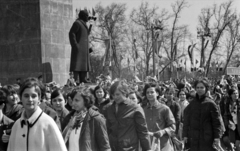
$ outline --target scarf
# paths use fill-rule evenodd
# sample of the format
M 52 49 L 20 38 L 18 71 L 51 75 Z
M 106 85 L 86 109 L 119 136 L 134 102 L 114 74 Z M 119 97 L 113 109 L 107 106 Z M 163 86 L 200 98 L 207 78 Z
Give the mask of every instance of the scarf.
M 65 143 L 67 142 L 70 136 L 71 131 L 75 129 L 77 132 L 77 129 L 81 126 L 84 119 L 87 113 L 87 111 L 84 111 L 80 112 L 75 112 L 74 115 L 73 115 L 65 129 L 63 131 L 63 136 Z

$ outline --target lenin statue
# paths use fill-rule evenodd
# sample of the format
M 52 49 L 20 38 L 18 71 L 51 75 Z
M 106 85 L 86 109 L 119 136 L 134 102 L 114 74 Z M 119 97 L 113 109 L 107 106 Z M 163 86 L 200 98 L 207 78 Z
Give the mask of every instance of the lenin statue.
M 75 81 L 77 82 L 79 78 L 79 83 L 87 83 L 88 81 L 86 80 L 87 72 L 91 71 L 90 66 L 90 58 L 89 45 L 89 41 L 88 37 L 90 33 L 91 27 L 90 25 L 89 29 L 86 23 L 88 22 L 88 14 L 87 10 L 81 10 L 78 15 L 78 19 L 74 22 L 70 30 L 69 34 L 69 38 L 72 49 L 71 52 L 70 71 L 71 72 L 73 72 Z

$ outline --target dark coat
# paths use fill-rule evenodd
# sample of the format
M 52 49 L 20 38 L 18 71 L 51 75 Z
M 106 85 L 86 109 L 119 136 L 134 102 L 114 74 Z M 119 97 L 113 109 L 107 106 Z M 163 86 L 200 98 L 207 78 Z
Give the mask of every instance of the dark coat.
M 100 113 L 104 115 L 105 118 L 107 115 L 106 116 L 107 112 L 106 112 L 108 107 L 112 104 L 110 100 L 111 99 L 106 99 L 105 101 L 100 104 L 96 101 L 95 100 L 95 105 L 99 110 Z
M 89 42 L 88 38 L 89 32 L 88 28 L 85 22 L 79 19 L 77 19 L 73 24 L 71 28 L 69 33 L 69 37 L 70 43 L 72 47 L 71 56 L 70 68 L 70 72 L 75 71 L 90 71 L 90 61 L 89 46 Z
M 176 102 L 174 101 L 173 100 L 169 106 L 168 103 L 166 103 L 172 112 L 175 119 L 176 125 L 176 134 L 178 134 L 179 127 L 181 116 L 181 110 L 180 105 Z
M 197 94 L 195 98 L 192 102 L 191 100 L 190 104 L 186 107 L 184 114 L 183 136 L 183 137 L 187 137 L 190 144 L 190 150 L 195 151 L 215 151 L 215 150 L 212 146 L 213 142 L 215 138 L 220 138 L 221 134 L 221 124 L 220 113 L 218 108 L 214 101 L 204 95 L 201 99 Z
M 116 112 L 115 102 L 110 106 L 107 109 L 107 125 L 108 131 L 111 147 L 113 151 L 138 151 L 139 143 L 139 141 L 143 151 L 150 150 L 151 148 L 150 141 L 150 137 L 148 133 L 147 125 L 143 109 L 138 105 L 129 100 L 124 100 L 123 102 L 118 105 L 118 110 L 117 114 Z
M 21 114 L 24 109 L 22 105 L 18 104 L 16 105 L 14 105 L 10 112 L 7 113 L 6 110 L 6 105 L 3 109 L 3 114 L 6 115 L 6 116 L 14 121 L 17 121 L 21 116 Z
M 230 109 L 229 108 L 232 101 L 233 100 L 229 97 L 228 97 L 226 98 L 225 98 L 226 103 L 224 104 L 225 103 L 220 104 L 221 109 L 223 113 L 223 120 L 225 125 L 226 131 L 224 135 L 229 136 L 229 140 L 233 143 L 235 143 L 236 139 L 236 135 L 235 131 L 234 131 L 228 127 L 229 123 L 230 120 L 233 124 L 233 118 L 230 112 Z M 238 99 L 237 104 L 237 123 L 240 123 L 240 104 Z M 240 124 L 235 125 L 238 127 L 236 127 L 239 137 L 240 135 Z
M 93 107 L 89 109 L 83 122 L 80 134 L 79 141 L 79 147 L 80 151 L 111 151 L 111 150 L 108 137 L 106 125 L 106 121 L 103 115 L 101 115 L 96 107 Z M 69 122 L 75 111 L 72 111 L 66 116 L 63 122 L 63 129 L 66 127 Z M 66 145 L 68 148 L 69 143 L 67 141 Z
M 61 127 L 61 123 L 57 114 L 56 111 L 55 111 L 44 102 L 42 102 L 39 106 L 43 111 L 45 113 L 49 116 L 52 117 L 52 118 L 56 123 L 59 128 L 60 132 L 62 130 Z
M 4 114 L 1 122 L 0 120 L 0 151 L 6 151 L 7 149 L 8 143 L 4 143 L 2 140 L 3 132 L 5 130 L 7 135 L 10 135 L 12 126 L 13 126 L 14 123 L 15 122 L 6 116 Z

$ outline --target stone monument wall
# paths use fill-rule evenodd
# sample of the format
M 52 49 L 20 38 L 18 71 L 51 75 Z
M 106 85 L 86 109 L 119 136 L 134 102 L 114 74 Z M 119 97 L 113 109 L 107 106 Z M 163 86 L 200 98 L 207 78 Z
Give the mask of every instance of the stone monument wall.
M 61 85 L 65 85 L 68 76 L 71 48 L 69 44 L 68 35 L 69 30 L 73 21 L 73 17 L 72 0 L 0 0 L 0 83 L 4 84 L 11 83 L 15 83 L 16 78 L 25 78 L 31 76 L 36 76 L 43 75 L 45 82 L 55 81 Z

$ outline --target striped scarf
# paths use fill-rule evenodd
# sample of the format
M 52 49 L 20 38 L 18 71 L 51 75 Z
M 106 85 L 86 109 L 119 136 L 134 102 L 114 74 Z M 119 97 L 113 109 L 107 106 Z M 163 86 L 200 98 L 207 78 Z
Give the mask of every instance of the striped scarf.
M 65 129 L 63 131 L 63 136 L 65 143 L 67 142 L 70 136 L 71 131 L 75 129 L 77 132 L 77 130 L 81 125 L 87 113 L 87 111 L 83 111 L 81 112 L 75 112 L 74 115 L 73 115 Z

